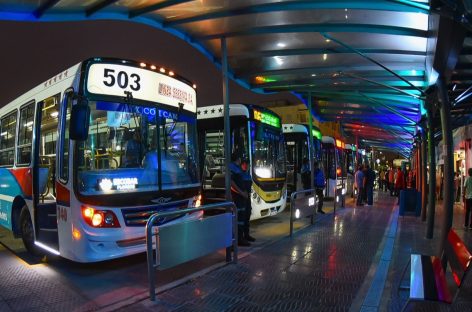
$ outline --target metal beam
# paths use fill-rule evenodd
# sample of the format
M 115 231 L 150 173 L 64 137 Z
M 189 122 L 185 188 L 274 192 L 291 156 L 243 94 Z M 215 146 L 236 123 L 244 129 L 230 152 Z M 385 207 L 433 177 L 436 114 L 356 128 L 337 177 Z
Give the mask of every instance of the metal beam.
M 129 12 L 129 18 L 133 18 L 143 14 L 162 9 L 179 4 L 194 1 L 192 0 L 166 0 L 168 1 L 163 1 L 152 5 L 137 9 L 133 10 Z
M 48 0 L 44 2 L 37 8 L 36 8 L 32 14 L 38 19 L 42 17 L 47 10 L 48 10 L 58 3 L 61 0 Z
M 410 93 L 402 89 L 384 84 L 384 83 L 379 82 L 369 79 L 356 75 L 348 73 L 342 73 L 340 74 L 344 75 L 361 80 L 374 84 L 387 88 L 394 90 L 405 95 L 410 96 L 416 99 L 422 98 L 421 97 L 415 94 Z
M 196 40 L 208 40 L 219 39 L 223 37 L 229 38 L 234 37 L 280 33 L 312 33 L 316 32 L 321 33 L 325 32 L 362 33 L 388 34 L 393 35 L 427 38 L 427 32 L 422 30 L 415 29 L 404 27 L 381 25 L 355 24 L 337 23 L 318 23 L 316 24 L 301 24 L 279 25 L 264 26 L 249 28 L 244 30 L 223 32 L 207 35 L 196 36 Z
M 100 10 L 118 1 L 119 0 L 104 0 L 102 1 L 97 3 L 93 5 L 88 7 L 85 12 L 86 12 L 86 16 L 88 17 Z
M 368 96 L 362 93 L 359 93 L 362 95 L 373 102 L 377 103 L 378 104 L 384 108 L 388 110 L 394 114 L 410 122 L 414 125 L 418 124 L 417 123 L 417 122 L 410 118 L 405 116 L 394 109 L 383 103 L 371 98 Z
M 307 67 L 291 68 L 286 69 L 262 70 L 254 70 L 250 72 L 242 72 L 238 73 L 238 77 L 248 79 L 250 79 L 256 76 L 282 75 L 299 74 L 305 73 L 310 74 L 314 73 L 319 74 L 324 73 L 337 74 L 341 71 L 345 71 L 347 67 L 343 66 L 339 66 L 311 67 L 305 66 Z M 375 77 L 381 73 L 385 73 L 385 71 L 378 70 L 378 66 L 372 65 L 363 65 L 359 66 L 349 66 L 349 72 L 357 72 L 361 73 L 365 77 Z M 424 64 L 417 64 L 416 63 L 409 65 L 410 69 L 406 70 L 399 66 L 400 69 L 395 70 L 395 72 L 405 75 L 411 75 L 412 71 L 415 71 L 417 74 L 413 76 L 418 76 L 418 73 L 424 74 Z
M 386 0 L 389 2 L 396 3 L 409 7 L 424 10 L 424 13 L 428 14 L 430 9 L 430 6 L 426 4 L 419 3 L 414 1 L 406 0 Z
M 236 54 L 230 54 L 229 57 L 232 58 L 242 59 L 245 58 L 257 58 L 277 56 L 311 55 L 333 54 L 353 54 L 352 50 L 341 48 L 308 48 L 304 49 L 280 49 L 274 50 L 254 51 L 250 51 Z M 405 55 L 422 56 L 426 56 L 426 53 L 422 51 L 407 50 L 389 49 L 374 49 L 364 48 L 362 49 L 358 49 L 360 52 L 368 54 L 386 54 Z
M 418 91 L 423 95 L 424 95 L 424 91 L 419 88 L 418 88 L 409 81 L 396 73 L 392 70 L 386 66 L 355 48 L 354 48 L 343 42 L 326 33 L 322 33 L 322 34 L 325 38 L 329 39 L 361 56 L 362 57 L 375 64 L 382 68 L 393 75 L 406 83 L 417 90 Z
M 300 11 L 304 10 L 339 9 L 376 10 L 407 12 L 416 12 L 429 14 L 429 11 L 420 6 L 416 7 L 410 6 L 406 6 L 402 3 L 396 4 L 391 4 L 381 1 L 372 2 L 372 1 L 332 0 L 313 0 L 309 1 L 300 1 L 280 2 L 246 6 L 233 9 L 219 10 L 214 12 L 206 13 L 190 17 L 177 19 L 164 23 L 165 26 L 173 26 L 182 24 L 229 17 L 235 17 L 244 15 L 265 13 L 274 12 Z
M 226 39 L 222 37 L 221 41 L 221 45 L 222 61 L 221 59 L 222 67 L 222 80 L 223 84 L 222 87 L 223 93 L 224 115 L 224 146 L 225 168 L 225 197 L 227 201 L 232 201 L 231 188 L 230 161 L 231 163 L 231 137 L 230 126 L 229 89 L 228 68 Z
M 426 238 L 433 239 L 435 218 L 436 198 L 436 160 L 435 153 L 434 130 L 434 125 L 433 121 L 434 117 L 433 110 L 433 102 L 429 101 L 426 106 L 427 110 L 428 139 L 428 150 L 429 172 L 429 188 L 428 197 L 427 220 L 427 229 Z
M 447 236 L 449 231 L 452 226 L 453 219 L 454 197 L 453 191 L 454 181 L 454 165 L 453 142 L 450 113 L 450 105 L 445 82 L 444 77 L 440 76 L 438 79 L 436 84 L 438 88 L 438 94 L 440 105 L 440 113 L 442 133 L 444 144 L 444 179 L 443 186 L 444 184 L 443 219 L 441 241 L 441 249 L 447 240 Z

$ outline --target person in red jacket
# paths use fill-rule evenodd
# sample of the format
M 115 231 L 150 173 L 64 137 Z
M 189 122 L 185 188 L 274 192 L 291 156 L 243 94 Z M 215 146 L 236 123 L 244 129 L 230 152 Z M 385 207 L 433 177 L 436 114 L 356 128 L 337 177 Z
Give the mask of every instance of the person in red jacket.
M 405 181 L 404 174 L 400 167 L 398 167 L 397 172 L 395 183 L 395 192 L 396 196 L 399 196 L 401 190 L 405 188 Z

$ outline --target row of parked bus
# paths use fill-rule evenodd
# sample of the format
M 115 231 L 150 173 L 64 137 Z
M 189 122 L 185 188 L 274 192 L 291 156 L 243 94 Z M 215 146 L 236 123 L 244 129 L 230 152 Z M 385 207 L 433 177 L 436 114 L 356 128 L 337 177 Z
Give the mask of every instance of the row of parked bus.
M 223 105 L 196 108 L 196 85 L 164 68 L 132 61 L 100 58 L 93 58 L 80 63 L 53 77 L 0 109 L 0 225 L 23 239 L 26 248 L 33 253 L 46 251 L 77 262 L 95 262 L 143 252 L 145 248 L 144 226 L 151 215 L 158 211 L 170 211 L 199 206 L 204 195 L 206 201 L 224 198 L 224 173 Z M 302 159 L 313 157 L 322 162 L 328 180 L 326 196 L 332 197 L 351 189 L 354 156 L 350 146 L 330 137 L 322 137 L 319 129 L 314 129 L 315 142 L 314 155 L 310 155 L 307 126 L 301 125 L 282 125 L 280 117 L 268 109 L 250 105 L 232 104 L 230 108 L 231 128 L 231 151 L 247 161 L 252 180 L 252 220 L 277 214 L 285 209 L 288 193 L 297 190 Z M 202 217 L 199 212 L 172 219 L 160 218 L 160 224 L 168 224 Z

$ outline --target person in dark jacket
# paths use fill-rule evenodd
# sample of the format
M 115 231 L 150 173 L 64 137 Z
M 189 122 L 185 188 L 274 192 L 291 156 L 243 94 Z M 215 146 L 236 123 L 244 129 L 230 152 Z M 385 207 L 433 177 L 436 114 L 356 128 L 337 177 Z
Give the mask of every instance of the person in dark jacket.
M 246 210 L 247 202 L 249 195 L 246 189 L 244 173 L 241 167 L 241 159 L 239 155 L 234 152 L 231 156 L 231 162 L 229 167 L 231 175 L 231 192 L 233 201 L 237 207 L 238 215 L 238 246 L 251 246 L 250 242 L 244 238 L 244 227 L 246 216 Z
M 316 191 L 316 194 L 318 198 L 318 210 L 317 208 L 318 213 L 324 214 L 326 213 L 322 210 L 323 204 L 323 200 L 324 196 L 323 193 L 326 183 L 325 177 L 323 171 L 319 167 L 319 166 L 318 162 L 314 162 L 314 187 Z
M 376 177 L 375 172 L 370 168 L 368 164 L 366 164 L 365 168 L 365 189 L 367 200 L 367 206 L 372 206 L 373 204 L 373 192 L 374 184 Z

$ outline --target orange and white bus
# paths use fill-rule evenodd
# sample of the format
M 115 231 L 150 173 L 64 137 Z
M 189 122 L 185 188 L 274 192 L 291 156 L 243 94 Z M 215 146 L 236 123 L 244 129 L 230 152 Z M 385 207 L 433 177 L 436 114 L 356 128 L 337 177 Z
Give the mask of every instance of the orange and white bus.
M 92 58 L 66 69 L 0 109 L 0 225 L 22 238 L 26 248 L 31 252 L 49 252 L 77 262 L 95 262 L 129 255 L 145 251 L 145 225 L 150 215 L 158 211 L 176 210 L 199 205 L 200 183 L 198 173 L 196 127 L 196 86 L 166 69 L 133 61 L 101 58 Z M 159 220 L 160 224 L 201 217 L 197 214 L 184 215 L 172 220 Z

